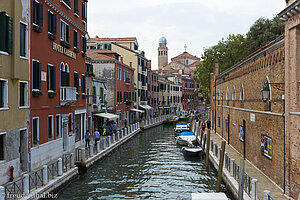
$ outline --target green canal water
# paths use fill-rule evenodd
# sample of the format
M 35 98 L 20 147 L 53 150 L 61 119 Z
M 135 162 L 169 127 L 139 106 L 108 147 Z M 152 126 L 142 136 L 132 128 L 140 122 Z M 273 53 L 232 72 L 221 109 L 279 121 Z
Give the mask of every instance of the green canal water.
M 173 126 L 159 126 L 140 133 L 129 141 L 120 147 L 108 157 L 100 161 L 91 169 L 59 192 L 58 199 L 85 199 L 89 200 L 98 199 L 183 199 L 189 199 L 191 193 L 198 192 L 215 192 L 217 172 L 211 165 L 208 169 L 205 166 L 205 159 L 186 157 L 181 151 L 181 147 L 176 144 L 173 132 Z M 223 183 L 220 190 L 226 193 L 227 196 L 233 199 Z

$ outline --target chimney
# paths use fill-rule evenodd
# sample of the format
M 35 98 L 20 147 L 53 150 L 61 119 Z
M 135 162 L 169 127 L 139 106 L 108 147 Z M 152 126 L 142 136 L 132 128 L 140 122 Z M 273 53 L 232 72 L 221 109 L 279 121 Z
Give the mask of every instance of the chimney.
M 129 62 L 129 66 L 132 67 L 132 62 Z
M 96 38 L 99 38 L 98 34 L 97 36 L 96 34 Z
M 148 69 L 151 70 L 151 60 L 148 60 L 147 65 Z
M 122 64 L 123 62 L 123 57 L 120 57 L 120 60 Z
M 216 58 L 214 66 L 214 75 L 217 76 L 219 75 L 219 65 L 218 58 Z

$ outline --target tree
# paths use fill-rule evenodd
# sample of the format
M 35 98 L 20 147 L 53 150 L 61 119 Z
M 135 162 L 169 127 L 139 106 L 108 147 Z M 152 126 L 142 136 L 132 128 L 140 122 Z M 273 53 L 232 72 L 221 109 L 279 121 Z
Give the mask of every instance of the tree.
M 276 16 L 272 19 L 268 19 L 260 18 L 250 27 L 250 30 L 246 33 L 247 39 L 248 52 L 249 54 L 257 50 L 275 39 L 284 33 L 284 22 L 281 21 L 278 16 Z

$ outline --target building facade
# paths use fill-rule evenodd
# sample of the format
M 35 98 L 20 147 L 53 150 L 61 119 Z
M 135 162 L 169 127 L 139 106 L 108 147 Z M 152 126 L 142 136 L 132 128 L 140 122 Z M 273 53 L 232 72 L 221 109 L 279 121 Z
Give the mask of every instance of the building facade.
M 29 108 L 30 102 L 29 88 L 30 82 L 30 67 L 29 58 L 30 34 L 28 30 L 30 30 L 29 3 L 25 1 L 17 0 L 12 2 L 2 1 L 0 3 L 1 12 L 0 13 L 0 185 L 4 184 L 10 180 L 10 166 L 14 168 L 13 176 L 17 177 L 23 172 L 30 170 L 29 165 L 30 164 L 29 151 L 30 112 Z
M 196 84 L 194 80 L 190 77 L 187 76 L 183 76 L 182 79 L 182 100 L 183 110 L 188 112 L 189 113 L 195 113 L 193 112 L 197 109 L 198 103 L 197 99 L 198 95 L 198 89 L 196 88 Z
M 112 51 L 108 50 L 88 49 L 87 54 L 90 60 L 93 64 L 93 69 L 95 76 L 103 79 L 107 81 L 106 87 L 107 87 L 106 91 L 105 104 L 107 111 L 119 116 L 118 121 L 118 126 L 120 127 L 124 126 L 126 121 L 127 125 L 135 120 L 135 115 L 130 111 L 134 106 L 135 93 L 134 92 L 134 69 L 126 65 L 122 62 L 123 60 L 120 55 Z
M 84 140 L 84 135 L 86 128 L 86 99 L 82 96 L 86 94 L 85 64 L 86 38 L 86 16 L 87 0 L 78 0 L 71 3 L 69 0 L 51 1 L 34 0 L 30 9 L 31 17 L 31 53 L 30 57 L 31 71 L 31 82 L 30 86 L 31 100 L 31 132 L 30 136 L 31 148 L 31 165 L 32 169 L 38 168 L 51 160 L 61 156 L 63 154 L 74 150 L 74 147 L 81 145 Z
M 286 159 L 284 151 L 286 143 L 284 139 L 285 135 L 284 126 L 285 126 L 284 111 L 284 88 L 282 85 L 285 79 L 284 57 L 285 53 L 284 41 L 284 37 L 281 37 L 252 54 L 244 59 L 239 63 L 223 72 L 222 74 L 218 74 L 218 64 L 215 65 L 215 71 L 213 75 L 211 95 L 213 126 L 216 132 L 220 135 L 241 154 L 258 168 L 278 185 L 283 189 L 285 184 L 284 175 L 285 163 Z M 268 96 L 265 100 L 262 97 L 262 91 L 269 91 Z

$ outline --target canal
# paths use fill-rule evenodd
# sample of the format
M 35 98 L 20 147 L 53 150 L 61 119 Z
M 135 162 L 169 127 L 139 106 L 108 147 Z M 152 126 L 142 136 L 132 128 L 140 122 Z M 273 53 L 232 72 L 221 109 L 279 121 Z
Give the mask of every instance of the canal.
M 214 192 L 217 180 L 217 172 L 211 164 L 208 170 L 205 166 L 205 159 L 185 157 L 181 151 L 181 147 L 176 144 L 173 132 L 173 126 L 162 126 L 163 125 L 142 132 L 123 145 L 116 151 L 106 158 L 100 161 L 86 173 L 82 175 L 76 180 L 60 191 L 58 199 L 86 199 L 90 200 L 95 199 L 166 199 L 189 198 L 191 192 Z M 220 190 L 226 193 L 227 196 L 233 199 L 223 183 Z

